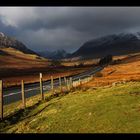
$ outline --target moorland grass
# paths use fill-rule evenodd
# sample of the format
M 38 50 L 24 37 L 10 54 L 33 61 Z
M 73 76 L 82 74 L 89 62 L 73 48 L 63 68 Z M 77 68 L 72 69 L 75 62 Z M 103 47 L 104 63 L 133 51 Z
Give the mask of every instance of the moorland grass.
M 2 132 L 11 133 L 140 133 L 140 82 L 129 82 L 124 84 L 119 84 L 115 86 L 109 87 L 88 88 L 83 90 L 82 88 L 77 89 L 64 96 L 59 96 L 47 101 L 42 102 L 38 102 L 37 97 L 29 101 L 28 103 L 30 107 L 25 110 L 21 111 L 19 117 L 14 116 L 16 121 L 12 121 L 7 119 L 0 123 L 0 130 L 2 134 Z M 12 107 L 12 103 L 11 105 L 7 106 L 7 110 Z M 32 105 L 29 103 L 32 101 Z

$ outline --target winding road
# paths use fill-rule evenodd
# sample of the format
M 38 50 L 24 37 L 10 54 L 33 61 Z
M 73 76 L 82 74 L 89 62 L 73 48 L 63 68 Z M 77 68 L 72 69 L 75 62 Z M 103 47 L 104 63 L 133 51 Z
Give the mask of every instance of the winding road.
M 3 90 L 4 105 L 5 105 L 21 100 L 22 96 L 21 98 L 21 87 L 19 86 L 15 87 L 13 87 L 6 89 Z M 97 66 L 93 68 L 92 68 L 89 70 L 85 72 L 72 76 L 70 77 L 72 77 L 72 81 L 77 81 L 77 80 L 85 78 L 94 74 L 97 72 L 102 70 L 105 66 Z M 39 81 L 38 83 L 30 84 L 25 85 L 25 97 L 28 98 L 32 96 L 34 96 L 40 93 L 40 88 Z M 43 81 L 43 89 L 44 93 L 46 93 L 51 90 L 51 81 L 49 80 L 47 81 Z M 57 78 L 58 79 L 54 79 L 54 86 L 57 87 L 59 86 L 59 79 Z M 64 84 L 64 78 L 62 78 L 62 84 Z M 66 78 L 68 78 L 67 76 Z

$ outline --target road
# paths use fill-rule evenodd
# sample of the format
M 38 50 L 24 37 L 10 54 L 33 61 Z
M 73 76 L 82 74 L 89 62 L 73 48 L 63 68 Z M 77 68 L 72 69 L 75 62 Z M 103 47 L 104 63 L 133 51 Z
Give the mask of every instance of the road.
M 21 87 L 19 86 L 15 87 L 13 87 L 6 89 L 3 90 L 4 104 L 5 105 L 21 100 Z M 40 93 L 39 81 L 38 83 L 30 84 L 25 85 L 25 97 L 28 98 L 32 96 L 34 96 Z M 72 76 L 70 77 L 72 77 L 72 81 L 76 81 L 80 79 L 78 78 L 82 79 L 92 75 L 101 70 L 105 67 L 104 66 L 100 67 L 102 66 L 98 66 L 96 67 L 95 67 L 87 71 L 80 74 L 79 74 Z M 46 93 L 51 90 L 51 81 L 49 80 L 47 81 L 43 81 L 43 91 Z M 54 86 L 57 87 L 59 86 L 59 81 L 58 79 L 54 79 Z M 62 84 L 64 84 L 64 78 L 62 78 Z M 67 77 L 65 78 L 70 78 L 68 77 Z

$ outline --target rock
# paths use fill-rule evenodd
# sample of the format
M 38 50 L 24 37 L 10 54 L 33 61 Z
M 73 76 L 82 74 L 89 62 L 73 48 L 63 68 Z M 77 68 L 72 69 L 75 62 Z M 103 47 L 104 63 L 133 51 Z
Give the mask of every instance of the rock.
M 113 85 L 111 86 L 116 86 L 117 83 L 115 82 L 111 84 Z

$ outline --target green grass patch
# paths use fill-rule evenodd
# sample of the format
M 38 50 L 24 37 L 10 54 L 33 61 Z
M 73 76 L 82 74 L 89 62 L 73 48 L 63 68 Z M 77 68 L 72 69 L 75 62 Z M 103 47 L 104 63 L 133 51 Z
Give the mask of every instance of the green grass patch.
M 100 87 L 95 89 L 89 88 L 91 89 L 79 89 L 72 92 L 64 96 L 59 96 L 47 101 L 42 102 L 38 102 L 36 97 L 33 102 L 35 103 L 31 105 L 25 110 L 21 111 L 18 115 L 19 115 L 18 119 L 14 116 L 16 121 L 6 120 L 0 123 L 0 131 L 8 133 L 140 133 L 140 82 L 130 82 L 125 84 L 120 84 L 116 86 L 110 87 Z M 12 103 L 10 107 L 14 106 Z

